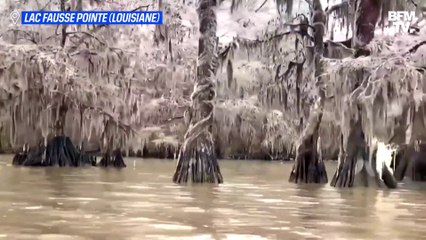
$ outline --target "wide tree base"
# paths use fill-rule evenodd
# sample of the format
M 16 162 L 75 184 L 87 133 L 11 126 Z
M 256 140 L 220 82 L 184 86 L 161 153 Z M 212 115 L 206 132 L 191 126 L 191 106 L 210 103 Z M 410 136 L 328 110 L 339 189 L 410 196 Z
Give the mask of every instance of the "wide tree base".
M 104 155 L 101 160 L 98 164 L 97 166 L 102 167 L 108 167 L 121 168 L 125 168 L 126 166 L 122 153 L 123 152 L 119 149 L 115 150 L 112 157 L 110 154 L 104 154 Z
M 416 151 L 413 146 L 407 147 L 399 150 L 395 157 L 396 159 L 395 173 L 394 176 L 398 181 L 402 181 L 406 177 L 410 177 L 412 181 L 426 181 L 426 144 L 420 144 L 419 149 Z
M 34 151 L 24 151 L 19 153 L 15 155 L 12 164 L 14 165 L 21 166 L 44 167 L 76 167 L 89 165 L 94 166 L 96 165 L 96 157 L 85 154 L 80 151 L 74 146 L 69 137 L 63 136 L 56 136 L 48 142 L 46 147 L 42 146 Z
M 210 141 L 206 141 L 202 143 L 199 139 L 197 145 L 192 148 L 188 147 L 184 144 L 180 151 L 178 159 L 178 164 L 175 173 L 173 177 L 173 182 L 178 184 L 187 183 L 189 180 L 193 183 L 213 183 L 218 184 L 223 183 L 223 179 L 215 153 L 213 145 Z
M 334 175 L 330 185 L 334 187 L 345 188 L 349 188 L 357 186 L 362 186 L 367 187 L 372 186 L 376 186 L 380 188 L 388 188 L 392 189 L 397 187 L 397 182 L 392 173 L 386 166 L 383 166 L 380 174 L 372 168 L 367 160 L 359 159 L 357 160 L 353 160 L 347 161 L 339 165 Z
M 16 154 L 15 155 L 12 162 L 12 165 L 16 165 L 18 166 L 23 164 L 27 158 L 28 156 L 28 151 L 24 150 L 23 151 Z
M 325 165 L 323 161 L 313 160 L 308 156 L 304 156 L 303 159 L 297 161 L 294 165 L 290 175 L 289 182 L 298 183 L 327 183 L 328 181 L 327 173 Z
M 338 166 L 331 182 L 331 186 L 335 187 L 346 188 L 357 186 L 362 186 L 367 187 L 372 186 L 376 186 L 380 188 L 397 188 L 397 181 L 393 173 L 387 165 L 389 160 L 387 156 L 377 155 L 378 150 L 378 146 L 366 146 L 363 135 L 358 128 L 359 138 L 356 138 L 354 134 L 351 139 L 353 142 L 348 149 L 350 154 L 340 154 Z M 376 159 L 379 157 L 384 159 Z
M 328 182 L 327 171 L 323 160 L 321 155 L 318 151 L 321 145 L 319 135 L 319 127 L 321 122 L 322 116 L 322 110 L 320 109 L 314 112 L 311 116 L 304 131 L 301 136 L 300 142 L 297 147 L 296 152 L 296 157 L 294 166 L 290 175 L 289 182 L 298 183 L 316 183 L 323 184 Z

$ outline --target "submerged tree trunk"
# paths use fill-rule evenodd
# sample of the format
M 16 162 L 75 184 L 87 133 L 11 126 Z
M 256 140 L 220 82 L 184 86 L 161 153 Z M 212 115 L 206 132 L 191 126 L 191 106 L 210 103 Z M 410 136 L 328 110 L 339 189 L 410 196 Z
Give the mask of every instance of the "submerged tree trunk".
M 426 145 L 423 144 L 416 140 L 416 144 L 414 152 L 410 157 L 410 161 L 411 179 L 414 181 L 426 181 Z
M 116 148 L 113 152 L 114 146 L 114 138 L 118 136 L 115 136 L 114 133 L 117 127 L 115 123 L 114 124 L 112 120 L 107 120 L 105 124 L 105 128 L 102 137 L 103 145 L 104 143 L 103 150 L 104 152 L 102 157 L 100 161 L 97 165 L 97 166 L 104 167 L 109 167 L 122 168 L 126 167 L 126 165 L 123 158 L 122 152 L 120 148 Z
M 338 166 L 331 182 L 331 186 L 336 187 L 344 187 L 363 186 L 367 187 L 373 185 L 380 187 L 397 188 L 397 182 L 395 178 L 391 167 L 393 159 L 392 154 L 383 154 L 383 152 L 390 153 L 391 149 L 383 143 L 378 142 L 378 140 L 374 139 L 367 140 L 362 127 L 361 105 L 354 108 L 346 101 L 343 113 L 342 130 Z
M 215 88 L 216 87 L 215 76 L 218 66 L 218 58 L 217 49 L 218 39 L 216 35 L 217 23 L 215 9 L 216 5 L 216 0 L 200 0 L 197 10 L 200 25 L 199 28 L 200 32 L 197 73 L 197 77 L 193 93 L 191 96 L 192 104 L 188 114 L 190 122 L 189 127 L 185 135 L 183 143 L 180 150 L 177 167 L 172 180 L 176 183 L 184 183 L 188 182 L 188 175 L 191 175 L 191 181 L 194 183 L 222 183 L 223 179 L 215 153 L 214 140 L 211 132 L 212 128 L 213 112 L 214 108 L 213 101 L 216 95 Z
M 69 137 L 65 136 L 64 129 L 66 121 L 66 117 L 68 110 L 68 106 L 66 101 L 63 98 L 53 113 L 56 120 L 54 126 L 55 136 L 47 142 L 46 138 L 34 151 L 30 151 L 28 146 L 24 145 L 23 151 L 15 155 L 12 164 L 19 166 L 28 166 L 51 167 L 55 166 L 64 167 L 75 167 L 87 165 L 92 165 L 93 167 L 96 163 L 96 157 L 88 155 L 84 153 L 74 145 Z
M 315 46 L 314 51 L 314 59 L 315 77 L 318 93 L 318 101 L 314 107 L 314 111 L 309 118 L 305 128 L 298 143 L 296 150 L 296 156 L 295 163 L 292 170 L 289 181 L 296 183 L 302 182 L 309 183 L 327 183 L 328 181 L 325 165 L 318 151 L 319 129 L 323 114 L 324 101 L 325 95 L 323 87 L 323 80 L 321 76 L 323 72 L 323 64 L 321 61 L 324 50 L 324 43 L 323 45 L 326 20 L 326 16 L 321 5 L 320 0 L 315 0 L 313 4 L 312 24 L 315 30 L 314 33 L 314 42 Z
M 38 167 L 76 167 L 88 165 L 94 166 L 96 162 L 96 158 L 83 153 L 78 150 L 71 141 L 69 137 L 61 136 L 56 136 L 48 142 L 46 147 L 43 142 L 35 151 L 28 151 L 27 147 L 24 148 L 23 152 L 16 154 L 13 160 L 13 165 L 21 166 Z
M 397 188 L 397 180 L 402 180 L 407 168 L 409 162 L 406 158 L 405 150 L 400 151 L 396 158 L 401 158 L 403 161 L 396 163 L 393 156 L 384 153 L 389 153 L 393 151 L 387 143 L 382 143 L 375 139 L 367 139 L 364 133 L 361 113 L 363 110 L 361 105 L 357 106 L 351 106 L 355 103 L 349 101 L 344 103 L 342 114 L 342 131 L 338 165 L 330 186 L 339 187 L 368 186 L 373 185 L 381 187 Z M 382 7 L 388 5 L 386 1 L 372 0 L 355 0 L 354 12 L 355 16 L 354 23 L 352 47 L 356 49 L 355 57 L 370 54 L 363 48 L 374 39 L 374 32 L 381 13 L 388 13 Z M 363 74 L 361 74 L 358 79 L 353 80 L 363 82 Z M 384 16 L 382 16 L 382 21 L 384 20 Z M 354 93 L 357 90 L 352 89 Z M 394 174 L 393 169 L 396 169 Z
M 67 26 L 69 25 L 63 24 L 62 27 L 61 34 L 62 32 L 61 37 L 61 47 L 64 47 L 66 43 L 67 35 Z M 66 11 L 66 0 L 61 0 L 60 3 L 60 7 L 61 11 Z
M 349 137 L 341 133 L 340 140 L 338 166 L 334 175 L 331 181 L 331 186 L 336 187 L 352 187 L 356 183 L 360 185 L 367 186 L 369 185 L 369 180 L 368 176 L 372 174 L 372 169 L 369 164 L 368 159 L 369 152 L 365 141 L 365 137 L 362 131 L 362 126 L 361 121 L 356 115 L 356 119 L 346 117 L 351 115 L 346 111 L 344 119 L 348 122 L 342 126 L 349 127 Z
M 426 144 L 420 142 L 420 141 L 416 141 L 414 146 L 407 146 L 399 150 L 395 157 L 395 171 L 394 175 L 396 180 L 400 181 L 404 179 L 404 177 L 410 177 L 414 181 L 426 181 Z

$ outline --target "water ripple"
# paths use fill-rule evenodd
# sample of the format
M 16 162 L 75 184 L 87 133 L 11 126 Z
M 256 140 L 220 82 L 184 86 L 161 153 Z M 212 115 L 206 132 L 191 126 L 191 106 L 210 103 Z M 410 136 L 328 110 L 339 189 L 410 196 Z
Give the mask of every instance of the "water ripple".
M 0 220 L 1 238 L 10 239 L 163 239 L 341 239 L 422 239 L 426 232 L 424 227 L 426 223 L 425 184 L 404 183 L 399 190 L 383 191 L 370 188 L 336 189 L 326 185 L 297 185 L 288 183 L 287 179 L 292 166 L 288 164 L 270 163 L 252 161 L 243 163 L 230 161 L 220 161 L 226 183 L 220 186 L 208 185 L 176 185 L 171 182 L 171 176 L 176 163 L 172 161 L 134 160 L 134 166 L 118 171 L 111 171 L 97 168 L 77 169 L 35 169 L 15 168 L 0 161 Z M 332 164 L 327 167 L 332 169 L 336 166 Z

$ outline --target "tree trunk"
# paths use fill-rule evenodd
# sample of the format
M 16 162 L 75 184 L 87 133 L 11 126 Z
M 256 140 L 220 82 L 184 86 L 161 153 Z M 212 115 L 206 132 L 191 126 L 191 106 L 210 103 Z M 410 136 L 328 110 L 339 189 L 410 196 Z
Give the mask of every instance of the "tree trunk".
M 66 42 L 67 35 L 66 28 L 67 30 L 67 25 L 65 24 L 62 25 L 61 36 L 61 47 L 64 47 Z M 66 11 L 66 2 L 65 0 L 61 0 L 60 3 L 60 7 L 61 11 Z
M 297 145 L 295 163 L 292 170 L 289 181 L 296 183 L 302 182 L 309 183 L 327 183 L 328 181 L 326 170 L 323 160 L 318 152 L 318 145 L 319 129 L 323 114 L 323 110 L 325 94 L 323 88 L 323 80 L 321 76 L 323 72 L 323 65 L 321 61 L 324 50 L 324 46 L 323 42 L 326 20 L 326 16 L 321 5 L 320 0 L 315 0 L 313 4 L 312 24 L 315 30 L 314 35 L 315 48 L 314 49 L 314 60 L 315 76 L 318 93 L 318 101 L 314 108 L 314 111 L 309 118 L 304 130 Z
M 331 186 L 337 187 L 369 186 L 374 185 L 380 187 L 397 188 L 397 181 L 393 175 L 390 162 L 392 161 L 392 157 L 380 156 L 379 160 L 377 153 L 380 147 L 378 142 L 372 141 L 368 142 L 365 136 L 362 127 L 361 108 L 359 105 L 357 109 L 351 108 L 349 103 L 345 103 L 343 114 L 342 129 L 345 129 L 346 133 L 341 135 L 341 140 L 338 166 L 331 182 Z
M 114 150 L 114 140 L 117 136 L 115 135 L 117 126 L 113 121 L 108 119 L 105 124 L 105 128 L 101 138 L 103 142 L 102 141 L 103 146 L 102 151 L 103 151 L 103 155 L 100 161 L 97 165 L 101 167 L 109 167 L 122 168 L 126 167 L 126 165 L 123 158 L 122 152 L 120 147 L 119 147 Z
M 89 165 L 95 165 L 96 161 L 95 157 L 86 154 L 81 152 L 80 149 L 76 148 L 69 137 L 65 136 L 64 128 L 66 121 L 66 117 L 68 110 L 68 104 L 64 97 L 58 104 L 52 113 L 55 120 L 54 130 L 56 135 L 48 141 L 41 143 L 35 150 L 30 152 L 29 147 L 24 145 L 24 148 L 22 152 L 16 154 L 13 160 L 13 165 L 48 167 L 56 166 L 61 167 L 75 167 Z
M 341 142 L 339 155 L 338 166 L 331 182 L 331 186 L 338 187 L 346 187 L 375 185 L 380 187 L 397 188 L 397 179 L 402 179 L 407 167 L 408 161 L 401 162 L 396 168 L 395 177 L 389 163 L 390 159 L 377 159 L 378 143 L 374 142 L 368 142 L 365 138 L 361 121 L 361 106 L 358 106 L 356 110 L 350 107 L 349 103 L 345 103 L 342 119 L 343 125 L 341 126 L 347 133 L 341 135 Z M 352 46 L 357 50 L 355 57 L 370 54 L 363 49 L 374 37 L 374 31 L 380 15 L 381 1 L 377 0 L 357 0 L 354 7 L 355 17 Z
M 396 180 L 400 181 L 404 179 L 404 177 L 411 177 L 412 181 L 426 181 L 426 144 L 422 143 L 416 140 L 414 146 L 405 146 L 405 148 L 400 149 L 396 155 L 395 164 L 396 162 L 394 177 L 395 175 Z
M 380 0 L 357 0 L 356 3 L 354 31 L 353 43 L 353 47 L 357 49 L 362 49 L 366 45 L 371 42 L 374 37 L 374 33 L 380 14 L 381 5 Z
M 202 183 L 206 182 L 213 183 L 222 183 L 223 180 L 215 153 L 214 141 L 212 133 L 212 124 L 214 107 L 213 102 L 216 94 L 215 89 L 216 85 L 215 76 L 218 66 L 218 58 L 217 49 L 218 39 L 216 35 L 217 24 L 215 10 L 216 5 L 216 0 L 200 0 L 197 10 L 200 26 L 199 28 L 200 32 L 197 73 L 197 77 L 192 96 L 191 95 L 192 104 L 188 114 L 190 121 L 189 127 L 185 135 L 183 143 L 181 147 L 178 159 L 178 164 L 172 180 L 176 183 L 184 183 L 188 182 L 188 175 L 191 175 L 191 179 L 193 183 Z
M 84 0 L 77 0 L 76 9 L 78 11 L 83 11 L 83 5 L 82 1 Z M 79 31 L 83 30 L 82 29 L 82 25 L 77 25 L 78 32 Z
M 64 136 L 64 129 L 66 121 L 66 117 L 68 110 L 68 106 L 64 98 L 59 105 L 56 113 L 53 114 L 56 114 L 55 119 L 56 117 L 55 126 L 55 136 Z
M 155 26 L 154 37 L 154 44 L 155 42 L 157 46 L 161 43 L 167 40 L 168 38 L 167 36 L 167 32 L 166 25 L 162 24 L 161 25 L 157 25 Z M 158 0 L 158 10 L 163 10 L 163 0 Z

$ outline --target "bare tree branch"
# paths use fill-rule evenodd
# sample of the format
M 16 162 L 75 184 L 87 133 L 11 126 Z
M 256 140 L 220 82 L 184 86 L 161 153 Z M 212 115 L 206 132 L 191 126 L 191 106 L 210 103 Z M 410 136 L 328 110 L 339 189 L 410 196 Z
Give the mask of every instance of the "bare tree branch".
M 347 8 L 349 7 L 349 3 L 348 1 L 344 1 L 340 3 L 332 6 L 330 8 L 326 8 L 325 11 L 327 15 L 328 15 L 336 11 Z
M 426 44 L 426 41 L 421 41 L 421 42 L 415 45 L 411 48 L 410 49 L 407 53 L 403 54 L 406 55 L 407 55 L 407 54 L 416 52 L 421 46 Z
M 99 39 L 99 38 L 92 34 L 84 31 L 79 31 L 81 32 L 67 32 L 67 35 L 70 35 L 83 34 L 92 38 L 96 40 L 102 44 L 102 45 L 106 46 L 107 44 L 103 41 Z
M 264 2 L 254 11 L 257 12 L 266 4 L 268 0 L 264 0 Z

